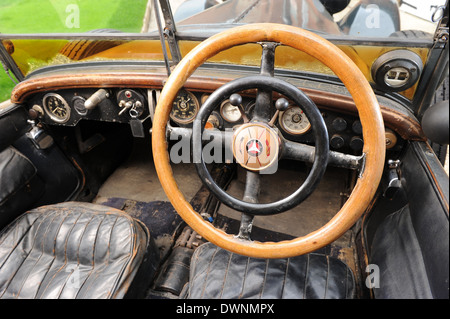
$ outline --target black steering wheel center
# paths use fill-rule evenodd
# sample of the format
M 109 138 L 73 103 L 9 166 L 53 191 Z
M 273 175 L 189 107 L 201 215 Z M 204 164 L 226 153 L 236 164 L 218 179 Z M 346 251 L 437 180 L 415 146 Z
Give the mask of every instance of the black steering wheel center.
M 237 79 L 224 85 L 217 90 L 206 100 L 193 123 L 192 144 L 193 153 L 201 154 L 195 158 L 201 159 L 195 165 L 199 176 L 205 186 L 224 204 L 238 211 L 253 215 L 270 215 L 280 213 L 295 207 L 308 197 L 318 185 L 325 171 L 328 161 L 329 150 L 328 133 L 323 119 L 318 109 L 312 100 L 298 88 L 284 81 L 273 77 L 259 75 Z M 249 203 L 231 196 L 215 183 L 207 168 L 202 155 L 202 135 L 207 119 L 215 107 L 222 101 L 227 99 L 231 94 L 250 89 L 258 89 L 275 91 L 282 94 L 301 107 L 310 121 L 315 139 L 315 157 L 310 173 L 302 185 L 291 195 L 279 201 L 270 203 Z M 281 140 L 274 130 L 265 123 L 257 122 L 251 122 L 241 126 L 235 131 L 233 145 L 234 157 L 244 168 L 254 171 L 259 171 L 264 168 L 271 167 L 279 158 L 279 150 L 282 145 Z M 259 164 L 249 165 L 249 158 L 254 157 L 253 164 L 265 152 L 266 158 L 265 165 Z M 258 135 L 265 135 L 264 139 L 256 135 Z M 235 154 L 242 150 L 243 154 Z

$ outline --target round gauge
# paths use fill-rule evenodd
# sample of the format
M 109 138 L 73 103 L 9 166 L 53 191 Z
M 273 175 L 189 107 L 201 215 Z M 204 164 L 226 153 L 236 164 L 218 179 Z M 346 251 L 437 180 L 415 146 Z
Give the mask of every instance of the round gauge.
M 204 93 L 201 97 L 201 104 L 203 105 L 209 97 L 210 95 L 205 93 L 205 95 Z
M 224 120 L 228 122 L 232 123 L 236 122 L 240 120 L 242 116 L 240 111 L 238 107 L 231 104 L 229 100 L 225 100 L 221 105 L 220 109 L 220 113 Z
M 207 121 L 205 125 L 205 129 L 221 128 L 223 125 L 223 121 L 219 114 L 215 111 L 214 110 L 210 116 L 209 116 Z
M 285 131 L 290 134 L 296 135 L 300 135 L 306 133 L 310 129 L 311 125 L 308 119 L 301 108 L 297 106 L 294 106 L 279 114 L 279 121 L 281 128 Z
M 53 93 L 49 93 L 44 96 L 43 101 L 44 109 L 48 116 L 54 121 L 60 123 L 64 123 L 68 121 L 70 117 L 70 112 L 71 110 L 68 104 L 60 95 Z
M 176 122 L 184 124 L 191 123 L 195 118 L 199 110 L 199 103 L 197 99 L 193 93 L 183 90 L 182 90 L 175 99 L 173 103 L 172 110 L 170 115 L 171 119 Z
M 88 114 L 89 112 L 89 110 L 85 108 L 85 100 L 84 98 L 80 96 L 77 96 L 73 98 L 72 103 L 73 107 L 78 114 L 82 116 L 84 116 Z

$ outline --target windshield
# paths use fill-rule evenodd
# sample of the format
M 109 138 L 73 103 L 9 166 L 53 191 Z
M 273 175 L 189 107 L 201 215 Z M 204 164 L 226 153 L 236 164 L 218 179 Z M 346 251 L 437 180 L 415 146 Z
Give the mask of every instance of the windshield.
M 385 0 L 372 1 L 342 0 L 169 0 L 175 23 L 180 51 L 182 57 L 204 39 L 221 30 L 248 23 L 267 22 L 288 24 L 314 31 L 338 45 L 360 68 L 370 82 L 370 67 L 376 58 L 384 52 L 397 48 L 407 48 L 415 52 L 425 65 L 437 23 L 443 14 L 446 0 L 409 1 Z M 20 1 L 2 0 L 0 4 L 0 38 L 2 46 L 0 51 L 3 65 L 10 72 L 0 72 L 0 98 L 4 98 L 12 86 L 13 73 L 19 81 L 42 67 L 82 62 L 113 60 L 163 61 L 163 52 L 159 38 L 155 4 L 160 1 L 148 0 L 119 1 L 101 0 L 94 1 L 84 0 L 73 1 L 65 0 L 24 0 Z M 287 48 L 279 48 L 284 53 L 277 56 L 276 65 L 280 68 L 331 75 L 330 70 L 306 55 Z M 249 65 L 259 65 L 260 49 L 258 45 L 250 45 L 226 51 L 209 62 Z M 412 99 L 414 88 L 402 94 Z
M 433 33 L 435 28 L 434 22 L 439 6 L 445 5 L 445 0 L 420 1 L 408 0 L 410 1 L 382 0 L 375 1 L 337 0 L 281 0 L 277 1 L 269 0 L 204 0 L 206 9 L 194 8 L 191 4 L 197 0 L 180 1 L 171 1 L 174 13 L 174 18 L 177 25 L 210 24 L 222 24 L 231 25 L 264 22 L 269 21 L 275 23 L 289 24 L 320 33 L 332 35 L 343 35 L 361 37 L 387 37 L 398 31 L 415 29 Z
M 446 0 L 410 0 L 406 1 L 396 0 L 377 0 L 373 1 L 341 0 L 169 0 L 176 26 L 209 24 L 233 26 L 239 24 L 266 22 L 289 24 L 321 33 L 366 37 L 390 36 L 393 32 L 413 29 L 433 33 L 440 14 L 439 7 L 445 5 Z M 119 0 L 115 1 L 105 0 L 90 1 L 86 0 L 69 1 L 59 0 L 1 0 L 0 5 L 0 32 L 4 34 L 48 33 L 76 33 L 104 29 L 135 33 L 150 32 L 157 29 L 154 11 L 154 0 Z

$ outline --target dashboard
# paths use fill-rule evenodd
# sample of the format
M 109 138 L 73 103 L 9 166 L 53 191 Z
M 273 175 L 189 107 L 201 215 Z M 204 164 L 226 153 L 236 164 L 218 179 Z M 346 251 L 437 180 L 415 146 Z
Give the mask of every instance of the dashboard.
M 160 90 L 156 89 L 130 88 L 80 88 L 43 92 L 33 95 L 29 100 L 29 113 L 32 118 L 37 118 L 46 125 L 75 126 L 82 120 L 124 123 L 129 123 L 134 137 L 145 137 L 142 124 L 146 121 L 152 121 Z M 364 144 L 361 124 L 358 117 L 324 108 L 318 105 L 329 132 L 330 149 L 343 152 L 350 152 L 354 154 L 360 154 Z M 279 113 L 274 124 L 285 139 L 310 144 L 314 143 L 313 129 L 307 117 L 303 112 L 301 105 L 290 104 L 288 109 Z M 209 117 L 205 127 L 222 130 L 236 126 L 244 123 L 243 115 L 252 118 L 252 111 L 255 105 L 255 96 L 251 94 L 243 94 L 241 106 L 233 105 L 228 98 L 221 102 L 215 109 Z M 211 93 L 184 89 L 178 93 L 173 103 L 170 119 L 172 126 L 190 127 L 201 107 Z M 397 134 L 387 128 L 387 149 L 395 149 L 400 141 Z
M 48 126 L 76 127 L 80 121 L 96 121 L 129 124 L 133 136 L 143 138 L 148 136 L 148 129 L 152 124 L 154 113 L 160 93 L 167 79 L 163 66 L 150 64 L 135 65 L 131 64 L 106 65 L 86 62 L 62 67 L 50 68 L 31 75 L 15 87 L 11 95 L 11 103 L 25 105 L 30 118 Z M 346 88 L 338 83 L 314 80 L 291 74 L 280 73 L 276 76 L 298 87 L 318 106 L 328 130 L 331 150 L 359 155 L 364 143 L 357 109 L 352 98 Z M 229 82 L 239 78 L 255 74 L 255 70 L 224 68 L 203 67 L 199 69 L 189 78 L 174 101 L 170 118 L 170 124 L 175 127 L 192 127 L 192 122 L 210 94 Z M 399 151 L 406 140 L 426 140 L 420 124 L 410 110 L 400 101 L 377 95 L 385 126 L 387 150 Z M 239 92 L 242 98 L 240 107 L 233 105 L 227 97 L 219 103 L 209 117 L 206 127 L 224 130 L 245 123 L 241 115 L 251 118 L 256 96 L 256 89 Z M 302 106 L 290 104 L 288 109 L 279 113 L 273 124 L 284 138 L 298 143 L 314 144 L 313 131 L 308 119 L 302 112 Z M 277 93 L 273 93 L 273 104 L 281 96 Z
M 93 89 L 84 89 L 82 90 L 64 90 L 35 95 L 30 102 L 31 107 L 30 110 L 33 117 L 37 117 L 43 122 L 50 125 L 55 125 L 76 126 L 80 120 L 92 120 L 112 122 L 127 123 L 132 119 L 144 120 L 149 116 L 149 112 L 147 100 L 144 96 L 145 92 L 140 90 L 126 89 L 109 90 L 101 89 L 97 90 Z

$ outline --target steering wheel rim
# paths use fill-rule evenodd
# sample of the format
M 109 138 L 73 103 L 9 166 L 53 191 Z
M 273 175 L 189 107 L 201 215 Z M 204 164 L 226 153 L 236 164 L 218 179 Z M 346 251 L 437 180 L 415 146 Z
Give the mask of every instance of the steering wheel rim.
M 155 166 L 161 184 L 171 203 L 182 218 L 198 233 L 211 242 L 220 247 L 239 254 L 257 258 L 285 258 L 309 253 L 329 244 L 340 237 L 353 225 L 369 206 L 375 194 L 383 172 L 385 152 L 384 126 L 378 102 L 367 80 L 351 59 L 332 43 L 309 31 L 286 25 L 264 23 L 241 26 L 219 33 L 204 41 L 188 53 L 172 72 L 162 91 L 156 108 L 152 130 L 152 147 Z M 307 235 L 288 241 L 276 242 L 268 242 L 246 241 L 225 233 L 203 219 L 192 207 L 179 189 L 172 172 L 166 138 L 166 127 L 169 117 L 173 100 L 190 75 L 209 58 L 222 51 L 237 45 L 263 41 L 280 43 L 302 51 L 314 57 L 330 68 L 342 81 L 352 96 L 359 114 L 365 140 L 363 151 L 365 158 L 364 167 L 348 200 L 328 223 Z

